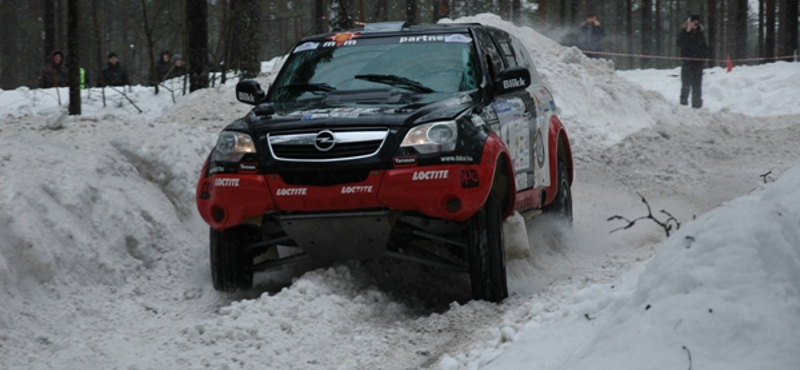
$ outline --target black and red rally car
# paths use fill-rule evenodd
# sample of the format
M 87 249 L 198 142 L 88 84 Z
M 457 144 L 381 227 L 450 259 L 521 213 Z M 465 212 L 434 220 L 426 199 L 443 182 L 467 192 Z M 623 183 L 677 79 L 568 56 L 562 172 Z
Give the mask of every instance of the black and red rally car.
M 522 42 L 505 31 L 479 24 L 410 26 L 400 23 L 382 23 L 354 31 L 306 37 L 294 47 L 267 93 L 255 81 L 239 81 L 235 92 L 238 100 L 255 106 L 249 114 L 224 128 L 204 167 L 197 188 L 197 207 L 210 228 L 210 255 L 213 284 L 217 290 L 232 291 L 251 288 L 255 272 L 305 259 L 324 262 L 389 257 L 470 273 L 473 297 L 497 302 L 508 296 L 502 222 L 516 210 L 524 214 L 552 213 L 572 222 L 571 188 L 573 163 L 567 132 L 555 113 L 553 96 L 543 84 Z M 281 258 L 277 246 L 299 248 L 297 253 Z

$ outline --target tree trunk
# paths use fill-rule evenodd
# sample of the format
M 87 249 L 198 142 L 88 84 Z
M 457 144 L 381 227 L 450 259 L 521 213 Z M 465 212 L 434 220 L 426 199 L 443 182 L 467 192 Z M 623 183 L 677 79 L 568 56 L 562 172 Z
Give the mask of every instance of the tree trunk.
M 45 63 L 49 62 L 49 54 L 56 49 L 56 31 L 55 0 L 44 0 L 44 15 L 43 19 L 44 27 L 44 61 Z
M 512 0 L 511 11 L 512 12 L 511 17 L 512 21 L 517 22 L 521 19 L 521 8 L 522 10 L 521 0 Z
M 206 0 L 198 1 L 186 1 L 186 17 L 188 36 L 188 63 L 190 79 L 190 92 L 203 88 L 207 88 L 209 83 L 208 56 L 208 26 L 207 22 L 208 14 L 208 4 Z
M 626 23 L 626 36 L 628 48 L 628 54 L 634 54 L 633 33 L 633 9 L 632 0 L 626 0 L 626 15 L 625 19 Z M 628 58 L 628 66 L 630 70 L 634 68 L 634 58 Z
M 238 53 L 240 60 L 240 69 L 242 73 L 242 78 L 255 78 L 260 72 L 260 63 L 261 43 L 259 30 L 261 29 L 261 24 L 260 3 L 256 0 L 232 0 L 240 3 L 236 8 L 237 12 L 234 15 L 238 37 Z
M 547 14 L 546 10 L 547 6 L 547 1 L 545 0 L 538 0 L 538 5 L 537 14 L 538 12 L 539 21 L 544 22 L 545 22 L 547 18 Z
M 765 58 L 775 58 L 776 38 L 776 4 L 775 0 L 766 0 L 766 25 L 765 48 Z
M 715 63 L 714 60 L 716 57 L 716 47 L 715 43 L 717 39 L 716 31 L 717 29 L 716 24 L 717 20 L 716 11 L 716 0 L 708 0 L 707 4 L 708 19 L 706 32 L 709 49 L 708 58 L 711 60 L 707 63 L 709 67 L 713 67 Z
M 735 58 L 740 59 L 747 57 L 748 36 L 748 15 L 749 5 L 748 0 L 736 0 L 735 28 L 736 32 L 735 41 L 736 39 L 735 48 Z
M 655 0 L 654 28 L 655 50 L 655 55 L 662 56 L 664 55 L 663 44 L 663 32 L 662 5 L 662 0 Z M 665 64 L 663 60 L 659 59 L 656 62 L 656 68 L 663 68 Z
M 652 47 L 653 43 L 652 34 L 653 29 L 652 0 L 642 0 L 641 19 L 641 53 L 644 55 L 652 55 Z M 642 68 L 648 68 L 652 59 L 644 58 L 641 61 Z
M 314 0 L 314 33 L 320 34 L 326 32 L 326 15 L 325 11 L 324 0 Z
M 417 7 L 416 0 L 406 0 L 406 19 L 408 23 L 412 25 L 417 23 Z
M 798 48 L 798 0 L 786 0 L 785 18 L 786 28 L 786 34 L 783 47 L 785 56 L 790 56 L 797 52 Z M 793 58 L 787 58 L 786 61 L 791 61 Z
M 67 56 L 67 61 L 69 77 L 69 94 L 70 98 L 69 109 L 69 115 L 81 115 L 80 79 L 79 48 L 79 13 L 78 4 L 79 0 L 68 0 L 68 12 L 67 43 L 68 47 Z

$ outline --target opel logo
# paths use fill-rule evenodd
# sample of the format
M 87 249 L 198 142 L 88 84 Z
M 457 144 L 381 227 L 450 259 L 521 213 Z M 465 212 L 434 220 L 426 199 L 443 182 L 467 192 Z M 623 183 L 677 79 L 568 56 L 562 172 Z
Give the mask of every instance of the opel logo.
M 330 131 L 326 130 L 318 133 L 314 140 L 314 145 L 317 150 L 324 152 L 330 151 L 336 145 L 336 140 L 334 134 Z

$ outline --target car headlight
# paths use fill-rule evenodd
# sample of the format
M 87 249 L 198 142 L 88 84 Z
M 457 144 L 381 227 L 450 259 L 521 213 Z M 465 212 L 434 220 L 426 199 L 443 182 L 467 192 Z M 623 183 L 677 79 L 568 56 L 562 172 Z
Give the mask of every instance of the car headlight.
M 254 143 L 252 139 L 248 134 L 230 131 L 225 131 L 220 134 L 214 151 L 213 160 L 216 162 L 238 162 L 246 153 L 255 153 L 256 151 Z
M 429 123 L 414 127 L 407 133 L 400 147 L 412 147 L 422 154 L 426 154 L 451 151 L 455 149 L 458 133 L 457 124 L 453 121 L 437 122 Z

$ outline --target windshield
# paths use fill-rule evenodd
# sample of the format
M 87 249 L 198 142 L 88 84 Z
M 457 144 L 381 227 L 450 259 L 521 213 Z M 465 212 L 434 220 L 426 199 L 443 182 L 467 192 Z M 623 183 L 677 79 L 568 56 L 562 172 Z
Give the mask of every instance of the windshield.
M 479 81 L 477 64 L 471 38 L 466 34 L 421 35 L 397 37 L 362 38 L 358 32 L 333 35 L 327 42 L 306 42 L 296 47 L 282 72 L 277 78 L 272 88 L 270 100 L 275 103 L 289 102 L 307 99 L 315 99 L 330 91 L 346 91 L 395 88 L 404 91 L 419 93 L 441 92 L 451 93 L 476 89 Z

